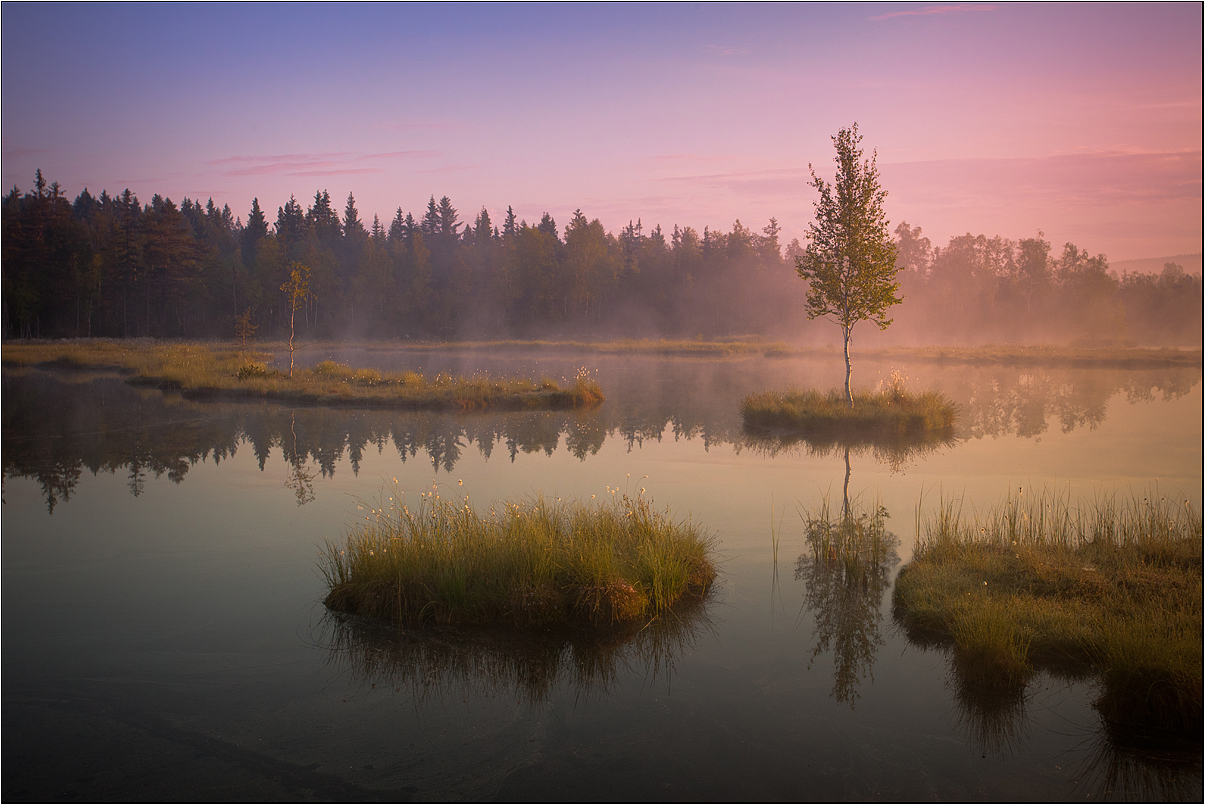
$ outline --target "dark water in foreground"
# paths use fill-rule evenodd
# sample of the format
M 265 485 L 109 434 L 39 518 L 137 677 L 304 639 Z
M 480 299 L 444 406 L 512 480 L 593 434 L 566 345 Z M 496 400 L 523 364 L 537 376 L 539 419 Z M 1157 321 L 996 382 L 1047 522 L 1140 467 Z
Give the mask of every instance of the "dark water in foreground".
M 598 375 L 609 401 L 593 412 L 461 416 L 196 402 L 129 387 L 113 376 L 5 370 L 3 382 L 3 800 L 407 800 L 1202 800 L 1202 745 L 1110 731 L 1093 710 L 1094 685 L 1040 674 L 1020 696 L 993 701 L 960 688 L 943 650 L 914 647 L 891 620 L 891 583 L 915 542 L 914 513 L 952 495 L 986 508 L 1013 491 L 1053 487 L 1073 497 L 1111 492 L 1183 496 L 1200 505 L 1202 493 L 1202 370 L 1049 370 L 899 365 L 914 386 L 946 390 L 964 409 L 955 441 L 913 453 L 867 450 L 851 455 L 851 493 L 884 504 L 897 544 L 876 582 L 850 590 L 808 559 L 798 510 L 842 493 L 845 457 L 825 447 L 769 442 L 742 434 L 735 404 L 744 393 L 768 387 L 839 384 L 843 368 L 816 361 L 433 355 L 372 352 L 334 356 L 361 365 L 572 377 L 582 366 Z M 326 615 L 315 550 L 356 519 L 356 498 L 373 500 L 394 479 L 409 498 L 429 488 L 469 496 L 476 506 L 533 494 L 589 499 L 616 488 L 639 491 L 716 532 L 723 574 L 711 600 L 665 624 L 600 638 L 488 631 L 411 635 Z M 865 363 L 854 378 L 875 382 L 895 366 Z

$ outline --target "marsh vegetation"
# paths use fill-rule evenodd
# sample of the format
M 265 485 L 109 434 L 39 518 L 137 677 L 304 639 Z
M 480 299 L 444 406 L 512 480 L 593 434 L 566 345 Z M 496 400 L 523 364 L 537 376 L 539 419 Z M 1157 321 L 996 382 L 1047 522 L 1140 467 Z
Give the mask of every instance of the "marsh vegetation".
M 654 508 L 642 489 L 633 495 L 610 490 L 610 499 L 574 503 L 537 499 L 493 504 L 488 514 L 476 512 L 458 486 L 454 497 L 442 497 L 436 486 L 420 494 L 413 511 L 397 489 L 374 505 L 360 505 L 365 520 L 352 526 L 342 541 L 326 543 L 319 563 L 329 591 L 324 603 L 332 610 L 390 620 L 403 625 L 489 624 L 536 625 L 578 623 L 598 626 L 652 619 L 665 614 L 681 597 L 703 597 L 716 577 L 710 538 L 701 527 Z
M 309 370 L 292 371 L 292 349 L 288 374 L 267 365 L 272 354 L 211 347 L 200 344 L 134 344 L 127 342 L 88 341 L 5 346 L 4 363 L 17 366 L 37 365 L 65 369 L 115 369 L 130 374 L 129 383 L 174 390 L 193 398 L 260 398 L 307 404 L 386 407 L 418 410 L 553 409 L 593 406 L 605 399 L 598 383 L 583 371 L 564 385 L 550 378 L 493 378 L 481 372 L 469 378 L 439 372 L 433 378 L 413 371 L 386 373 L 373 369 L 358 369 L 332 361 L 321 362 Z
M 930 517 L 920 518 L 914 560 L 899 574 L 894 595 L 896 617 L 910 632 L 940 636 L 954 645 L 954 665 L 960 678 L 971 685 L 1008 690 L 1022 687 L 1037 668 L 1066 669 L 1097 675 L 1102 685 L 1098 706 L 1109 721 L 1200 731 L 1202 722 L 1202 615 L 1203 531 L 1201 510 L 1187 501 L 1162 498 L 1157 490 L 1120 502 L 1112 497 L 1074 504 L 1054 491 L 1019 492 L 987 512 L 963 512 L 960 502 L 944 500 Z
M 930 391 L 915 393 L 907 389 L 907 379 L 897 371 L 874 390 L 861 390 L 852 394 L 852 404 L 843 390 L 834 389 L 827 392 L 796 389 L 749 394 L 739 403 L 745 428 L 769 433 L 786 432 L 868 441 L 921 440 L 952 435 L 955 423 L 956 407 L 944 394 Z

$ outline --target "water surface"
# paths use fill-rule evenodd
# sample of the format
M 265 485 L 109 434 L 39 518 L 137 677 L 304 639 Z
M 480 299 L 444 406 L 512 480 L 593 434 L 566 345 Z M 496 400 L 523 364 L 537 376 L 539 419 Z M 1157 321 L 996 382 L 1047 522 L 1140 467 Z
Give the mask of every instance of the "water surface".
M 841 492 L 847 470 L 843 453 L 798 442 L 769 442 L 742 431 L 736 403 L 747 392 L 790 385 L 837 386 L 844 372 L 840 362 L 755 358 L 720 361 L 549 354 L 428 354 L 376 351 L 302 354 L 307 364 L 329 357 L 379 368 L 571 377 L 584 368 L 603 383 L 608 402 L 587 412 L 461 415 L 197 402 L 133 388 L 106 374 L 5 370 L 3 394 L 4 798 L 11 799 L 442 799 L 943 800 L 1202 799 L 1201 748 L 1106 730 L 1093 707 L 1093 684 L 1039 674 L 1022 695 L 994 703 L 961 689 L 942 650 L 914 647 L 891 622 L 891 584 L 915 543 L 915 510 L 951 496 L 989 507 L 1011 492 L 1055 488 L 1070 495 L 1159 493 L 1202 503 L 1202 370 L 1072 370 L 855 362 L 855 381 L 869 385 L 900 368 L 915 387 L 939 387 L 961 405 L 960 427 L 952 443 L 908 454 L 858 451 L 851 455 L 850 493 L 885 506 L 894 548 L 871 583 L 853 592 L 809 558 L 799 512 Z M 723 575 L 709 602 L 668 625 L 598 639 L 490 631 L 407 634 L 326 614 L 315 551 L 357 519 L 357 499 L 372 500 L 394 482 L 408 497 L 433 488 L 483 504 L 531 495 L 583 499 L 638 491 L 715 532 Z

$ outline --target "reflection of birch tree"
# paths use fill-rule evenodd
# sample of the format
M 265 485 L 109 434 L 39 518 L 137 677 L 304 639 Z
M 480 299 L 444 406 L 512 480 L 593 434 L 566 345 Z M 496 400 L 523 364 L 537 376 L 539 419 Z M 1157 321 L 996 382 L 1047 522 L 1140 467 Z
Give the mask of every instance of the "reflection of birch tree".
M 313 480 L 317 472 L 305 463 L 306 454 L 298 452 L 297 445 L 297 438 L 295 425 L 296 415 L 294 414 L 291 420 L 292 449 L 285 458 L 290 463 L 290 472 L 285 482 L 285 486 L 293 490 L 299 507 L 314 500 L 315 496 L 313 485 Z
M 805 526 L 808 550 L 797 559 L 795 578 L 805 582 L 804 608 L 813 614 L 815 643 L 810 657 L 809 668 L 819 655 L 832 649 L 834 653 L 834 684 L 831 695 L 839 702 L 853 705 L 858 696 L 858 687 L 864 677 L 871 677 L 877 648 L 884 642 L 880 632 L 880 605 L 890 583 L 891 570 L 900 562 L 897 552 L 899 539 L 884 528 L 888 513 L 881 504 L 869 509 L 848 500 L 849 454 L 842 509 L 838 518 L 831 517 L 828 496 L 823 497 L 819 507 L 801 513 Z

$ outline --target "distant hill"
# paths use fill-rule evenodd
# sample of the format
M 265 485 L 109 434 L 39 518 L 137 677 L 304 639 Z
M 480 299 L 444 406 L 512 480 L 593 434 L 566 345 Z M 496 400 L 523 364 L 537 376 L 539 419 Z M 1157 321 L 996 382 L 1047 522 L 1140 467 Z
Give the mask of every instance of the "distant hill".
M 1119 274 L 1126 272 L 1159 273 L 1163 270 L 1165 264 L 1170 262 L 1180 265 L 1188 274 L 1201 273 L 1203 269 L 1203 253 L 1170 256 L 1127 260 L 1110 262 L 1110 269 Z

